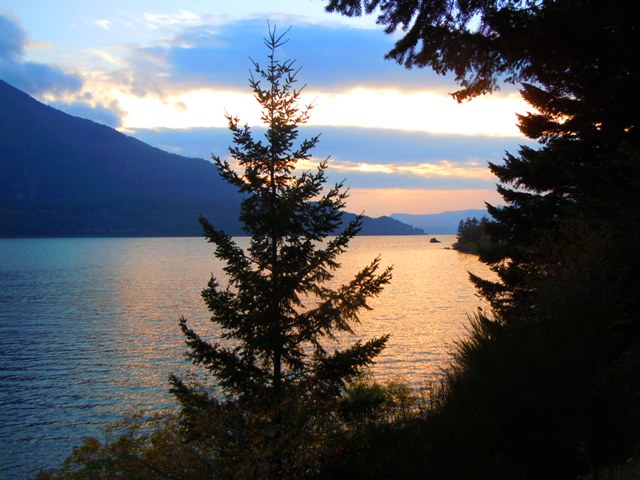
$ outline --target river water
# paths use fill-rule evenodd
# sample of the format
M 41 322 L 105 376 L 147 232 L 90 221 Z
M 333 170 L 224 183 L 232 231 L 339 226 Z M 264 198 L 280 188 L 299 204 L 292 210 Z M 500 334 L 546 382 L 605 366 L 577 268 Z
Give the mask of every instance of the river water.
M 134 409 L 156 411 L 175 407 L 167 390 L 169 373 L 183 374 L 194 369 L 184 358 L 184 342 L 177 321 L 184 314 L 200 332 L 209 327 L 208 313 L 199 295 L 212 273 L 219 277 L 222 265 L 213 255 L 213 247 L 200 238 L 79 238 L 70 239 L 0 239 L 0 478 L 30 478 L 41 468 L 55 468 L 85 436 L 99 434 L 100 426 Z M 488 277 L 491 273 L 474 257 L 448 249 L 455 236 L 440 236 L 441 243 L 430 243 L 426 236 L 356 237 L 341 259 L 342 266 L 335 279 L 344 281 L 380 254 L 383 266 L 394 265 L 393 279 L 381 296 L 369 302 L 374 310 L 364 313 L 355 331 L 360 339 L 391 333 L 387 349 L 379 356 L 373 373 L 380 378 L 395 378 L 417 386 L 436 376 L 447 363 L 452 342 L 464 336 L 468 314 L 483 305 L 468 280 L 468 271 Z M 239 238 L 238 243 L 247 246 L 247 239 Z

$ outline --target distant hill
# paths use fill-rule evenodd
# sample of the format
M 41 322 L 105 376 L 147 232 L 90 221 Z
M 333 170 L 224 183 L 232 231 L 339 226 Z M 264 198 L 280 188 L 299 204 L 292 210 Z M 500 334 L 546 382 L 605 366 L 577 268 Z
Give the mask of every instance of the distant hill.
M 185 236 L 202 234 L 197 217 L 201 212 L 218 227 L 233 235 L 243 234 L 238 219 L 240 197 L 236 190 L 221 179 L 212 163 L 201 159 L 183 157 L 160 150 L 106 126 L 68 115 L 37 101 L 19 90 L 0 80 L 0 236 Z M 379 219 L 366 218 L 362 234 L 420 234 L 420 230 L 383 216 Z
M 480 219 L 488 215 L 487 210 L 475 209 L 468 209 L 470 210 L 448 211 L 436 214 L 424 214 L 420 215 L 397 213 L 392 214 L 391 217 L 402 222 L 424 230 L 427 234 L 455 234 L 460 221 L 470 217 L 474 217 Z
M 362 234 L 367 235 L 423 235 L 424 233 L 423 229 L 416 227 L 387 216 L 373 218 L 364 216 Z M 343 221 L 348 221 L 356 215 L 350 213 L 346 213 L 343 217 Z

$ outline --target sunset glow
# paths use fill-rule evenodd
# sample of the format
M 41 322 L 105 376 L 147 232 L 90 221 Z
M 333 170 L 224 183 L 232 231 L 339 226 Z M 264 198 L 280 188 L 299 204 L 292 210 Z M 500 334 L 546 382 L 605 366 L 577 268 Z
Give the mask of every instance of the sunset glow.
M 471 135 L 484 135 L 509 136 L 520 135 L 516 125 L 516 112 L 525 112 L 526 105 L 519 95 L 514 94 L 477 99 L 472 102 L 456 103 L 449 94 L 438 91 L 404 91 L 392 89 L 382 90 L 359 88 L 353 90 L 336 94 L 319 92 L 315 95 L 309 95 L 309 99 L 316 98 L 311 124 L 324 125 L 351 126 L 367 128 L 375 128 Z
M 313 106 L 309 125 L 325 125 L 469 135 L 517 136 L 516 113 L 525 111 L 526 107 L 521 98 L 514 94 L 492 98 L 483 98 L 461 104 L 456 103 L 450 96 L 434 92 L 358 89 L 340 93 L 312 92 L 304 95 L 300 104 Z M 168 128 L 225 127 L 227 123 L 224 114 L 229 113 L 254 126 L 261 125 L 259 107 L 251 94 L 238 91 L 203 89 L 198 89 L 165 96 L 152 95 L 140 96 L 121 92 L 115 98 L 125 113 L 121 127 L 126 130 L 145 128 Z
M 517 127 L 517 114 L 526 113 L 527 107 L 517 92 L 509 89 L 460 104 L 450 96 L 458 87 L 453 80 L 424 69 L 408 70 L 383 58 L 395 41 L 376 26 L 373 16 L 354 19 L 326 14 L 322 2 L 283 0 L 266 3 L 252 0 L 227 4 L 188 0 L 178 6 L 167 0 L 92 4 L 91 10 L 81 0 L 67 0 L 44 20 L 37 12 L 47 8 L 45 0 L 17 3 L 0 0 L 0 14 L 8 44 L 0 53 L 0 77 L 42 101 L 71 114 L 104 123 L 164 149 L 185 155 L 209 158 L 211 153 L 224 156 L 229 138 L 220 133 L 227 128 L 226 114 L 238 117 L 241 123 L 261 128 L 260 109 L 248 85 L 253 60 L 265 62 L 263 41 L 268 21 L 282 32 L 291 25 L 282 59 L 295 59 L 300 69 L 297 87 L 305 85 L 299 106 L 313 105 L 307 127 L 323 137 L 316 158 L 330 157 L 330 179 L 344 180 L 353 193 L 348 208 L 367 210 L 371 215 L 481 207 L 485 200 L 496 200 L 495 180 L 486 167 L 489 162 L 499 163 L 505 152 L 524 140 Z
M 369 216 L 375 217 L 394 213 L 427 214 L 469 209 L 485 209 L 485 202 L 495 205 L 501 204 L 501 198 L 495 190 L 470 189 L 466 190 L 430 190 L 394 189 L 350 189 L 347 204 L 347 210 L 357 213 L 364 213 Z

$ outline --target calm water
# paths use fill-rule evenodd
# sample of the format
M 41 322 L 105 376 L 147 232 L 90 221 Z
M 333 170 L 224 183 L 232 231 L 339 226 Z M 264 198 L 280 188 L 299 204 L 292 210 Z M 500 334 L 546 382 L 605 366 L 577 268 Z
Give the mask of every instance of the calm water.
M 220 272 L 220 264 L 213 256 L 213 247 L 200 238 L 128 239 L 0 239 L 0 479 L 31 477 L 40 467 L 56 467 L 85 436 L 99 434 L 99 426 L 132 409 L 158 410 L 174 407 L 166 388 L 169 373 L 186 373 L 191 367 L 183 358 L 183 341 L 177 322 L 182 314 L 198 325 L 198 332 L 205 328 L 208 313 L 199 296 L 211 273 Z M 440 236 L 441 244 L 429 244 L 429 237 L 358 237 L 352 242 L 349 252 L 344 255 L 338 279 L 346 279 L 381 253 L 383 265 L 394 265 L 394 278 L 381 296 L 370 303 L 375 309 L 364 314 L 356 332 L 364 338 L 391 333 L 390 343 L 373 370 L 380 377 L 398 377 L 417 386 L 437 374 L 446 361 L 451 342 L 465 334 L 466 314 L 481 304 L 468 280 L 467 271 L 490 275 L 475 257 L 444 249 L 453 242 L 454 236 Z

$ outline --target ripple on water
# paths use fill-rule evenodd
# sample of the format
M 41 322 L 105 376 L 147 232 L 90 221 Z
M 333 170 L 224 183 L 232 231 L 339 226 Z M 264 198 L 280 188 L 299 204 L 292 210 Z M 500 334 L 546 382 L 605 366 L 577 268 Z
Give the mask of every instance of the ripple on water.
M 99 434 L 99 427 L 133 408 L 170 409 L 173 404 L 168 392 L 168 375 L 192 370 L 183 357 L 183 341 L 177 322 L 182 314 L 201 328 L 208 328 L 208 314 L 199 295 L 213 271 L 220 273 L 220 264 L 213 258 L 211 246 L 199 238 L 136 239 L 0 239 L 0 447 L 0 478 L 32 477 L 40 467 L 57 467 L 84 436 Z M 365 338 L 391 333 L 388 348 L 379 356 L 373 372 L 380 377 L 401 378 L 418 387 L 446 364 L 450 344 L 465 333 L 466 312 L 475 310 L 479 302 L 467 277 L 467 270 L 488 274 L 474 257 L 442 248 L 451 244 L 453 237 L 441 237 L 443 244 L 430 244 L 426 237 L 357 237 L 342 261 L 343 268 L 336 274 L 336 281 L 345 280 L 380 254 L 384 265 L 394 265 L 394 278 L 380 297 L 370 302 L 374 310 L 363 314 L 356 333 Z

